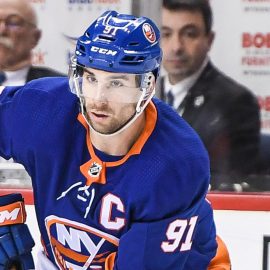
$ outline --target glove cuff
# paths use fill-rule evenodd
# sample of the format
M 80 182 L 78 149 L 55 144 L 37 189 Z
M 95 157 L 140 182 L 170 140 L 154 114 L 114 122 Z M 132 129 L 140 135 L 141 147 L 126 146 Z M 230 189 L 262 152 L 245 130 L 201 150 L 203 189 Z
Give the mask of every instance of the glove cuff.
M 23 201 L 23 198 L 21 194 L 19 193 L 10 193 L 12 194 L 8 194 L 0 196 L 0 206 L 4 206 L 18 201 Z
M 3 198 L 1 195 L 0 200 L 0 227 L 3 226 L 9 225 L 20 224 L 25 223 L 26 219 L 26 214 L 24 202 L 21 196 L 13 196 L 10 198 Z M 8 204 L 4 205 L 2 204 L 4 200 Z M 16 195 L 21 195 L 19 194 L 13 194 Z

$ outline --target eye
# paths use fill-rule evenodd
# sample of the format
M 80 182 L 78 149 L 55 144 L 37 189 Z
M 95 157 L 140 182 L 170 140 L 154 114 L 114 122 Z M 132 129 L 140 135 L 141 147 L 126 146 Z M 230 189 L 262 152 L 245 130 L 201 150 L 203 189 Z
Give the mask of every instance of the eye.
M 86 78 L 89 83 L 96 83 L 97 81 L 97 80 L 94 76 L 90 75 L 87 75 Z
M 5 19 L 5 23 L 7 27 L 11 28 L 15 28 L 24 26 L 26 24 L 26 20 L 25 22 L 24 19 L 16 15 L 10 15 Z
M 114 80 L 110 82 L 110 84 L 111 86 L 116 88 L 117 87 L 122 87 L 123 85 L 124 84 L 120 81 L 118 80 Z
M 161 32 L 162 39 L 163 38 L 170 38 L 171 37 L 171 33 L 172 32 L 165 31 Z
M 195 28 L 189 28 L 184 30 L 182 34 L 183 38 L 194 39 L 198 38 L 200 36 L 200 32 L 199 29 Z

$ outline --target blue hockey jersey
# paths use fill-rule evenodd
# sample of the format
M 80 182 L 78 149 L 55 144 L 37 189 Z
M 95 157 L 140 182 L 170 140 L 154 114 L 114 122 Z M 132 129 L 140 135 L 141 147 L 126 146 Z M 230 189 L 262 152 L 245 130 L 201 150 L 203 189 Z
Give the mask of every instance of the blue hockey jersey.
M 80 112 L 77 97 L 69 91 L 68 78 L 43 78 L 31 82 L 21 87 L 6 87 L 0 96 L 0 155 L 6 158 L 13 158 L 24 165 L 32 179 L 36 212 L 43 243 L 49 259 L 60 269 L 108 269 L 113 266 L 115 270 L 205 270 L 216 251 L 215 228 L 211 206 L 205 199 L 209 183 L 209 163 L 207 154 L 198 136 L 177 113 L 161 101 L 153 99 L 146 109 L 146 125 L 142 133 L 128 153 L 124 156 L 110 156 L 98 150 L 92 145 L 88 126 Z M 108 258 L 115 258 L 113 264 L 108 264 Z

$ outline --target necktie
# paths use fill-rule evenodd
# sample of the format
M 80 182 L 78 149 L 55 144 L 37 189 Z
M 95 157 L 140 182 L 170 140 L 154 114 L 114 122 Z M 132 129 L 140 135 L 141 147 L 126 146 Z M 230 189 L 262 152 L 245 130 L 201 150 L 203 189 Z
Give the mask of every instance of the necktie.
M 0 72 L 0 85 L 2 85 L 2 83 L 6 80 L 6 76 L 4 72 Z
M 167 104 L 173 107 L 174 103 L 174 96 L 171 91 L 170 89 L 168 93 L 167 92 L 166 100 Z

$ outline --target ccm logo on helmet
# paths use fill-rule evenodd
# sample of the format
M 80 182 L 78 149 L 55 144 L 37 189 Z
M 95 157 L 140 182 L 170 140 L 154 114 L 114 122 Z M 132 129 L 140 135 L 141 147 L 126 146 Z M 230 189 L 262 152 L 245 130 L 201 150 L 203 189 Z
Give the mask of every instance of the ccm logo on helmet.
M 102 54 L 108 55 L 112 55 L 113 56 L 117 54 L 117 51 L 115 51 L 107 49 L 94 46 L 92 46 L 91 49 L 92 52 L 96 52 Z

